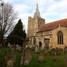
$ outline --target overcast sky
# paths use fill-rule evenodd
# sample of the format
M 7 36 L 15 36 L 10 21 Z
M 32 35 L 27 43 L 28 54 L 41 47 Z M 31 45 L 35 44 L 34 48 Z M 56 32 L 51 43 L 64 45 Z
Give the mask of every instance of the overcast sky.
M 62 19 L 67 18 L 67 0 L 5 0 L 3 1 L 8 2 L 12 4 L 15 10 L 16 11 L 17 11 L 19 19 L 20 18 L 21 18 L 23 23 L 25 27 L 26 30 L 27 28 L 28 20 L 28 16 L 32 16 L 32 18 L 35 11 L 36 5 L 36 3 L 38 3 L 41 17 L 45 19 L 46 23 L 51 22 L 53 21 Z

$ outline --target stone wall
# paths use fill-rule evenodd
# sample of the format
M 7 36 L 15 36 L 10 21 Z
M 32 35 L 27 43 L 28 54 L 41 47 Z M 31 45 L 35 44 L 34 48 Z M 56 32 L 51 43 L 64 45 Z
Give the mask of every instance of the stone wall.
M 59 27 L 61 28 L 58 28 L 52 31 L 52 35 L 51 42 L 53 48 L 59 47 L 64 48 L 66 45 L 67 47 L 67 41 L 66 43 L 67 39 L 67 28 L 63 27 Z M 58 45 L 57 42 L 57 35 L 58 31 L 61 31 L 63 34 L 63 45 Z
M 37 33 L 37 34 L 38 37 L 36 37 L 36 41 L 39 47 L 39 41 L 43 42 L 42 43 L 42 50 L 45 46 L 45 43 L 44 38 L 46 38 L 50 39 L 49 47 L 56 48 L 56 47 L 61 48 L 65 49 L 64 48 L 66 45 L 67 47 L 67 28 L 63 27 L 59 27 L 51 31 L 43 32 Z M 57 35 L 58 31 L 61 31 L 63 34 L 63 45 L 58 45 L 57 39 Z M 42 35 L 44 36 L 39 36 Z

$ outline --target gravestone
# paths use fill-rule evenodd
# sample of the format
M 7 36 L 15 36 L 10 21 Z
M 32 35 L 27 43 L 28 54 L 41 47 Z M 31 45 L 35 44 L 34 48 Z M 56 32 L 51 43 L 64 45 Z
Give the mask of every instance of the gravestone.
M 13 62 L 14 61 L 11 60 L 7 61 L 7 67 L 13 67 Z
M 9 66 L 9 62 L 12 63 L 13 62 L 14 64 L 16 60 L 16 56 L 13 48 L 11 48 L 6 55 L 4 59 L 5 66 L 7 63 Z
M 35 45 L 35 52 L 38 52 L 38 45 Z
M 61 48 L 56 48 L 56 53 L 57 55 L 61 55 L 63 53 L 63 49 Z
M 21 52 L 19 51 L 21 51 L 21 46 L 17 45 L 16 46 L 17 51 Z
M 40 62 L 44 62 L 44 54 L 42 53 L 41 52 L 38 56 L 38 61 Z
M 67 54 L 67 47 L 65 47 L 64 50 L 64 54 Z
M 24 48 L 23 55 L 21 58 L 21 60 L 20 64 L 23 65 L 28 65 L 30 63 L 32 56 L 32 50 L 30 48 L 26 48 L 25 50 Z
M 12 44 L 8 43 L 7 47 L 11 48 L 11 45 Z
M 23 65 L 24 60 L 23 62 L 24 58 L 23 60 L 23 54 L 21 57 L 20 65 Z
M 55 55 L 56 51 L 56 49 L 54 48 L 50 50 L 50 55 Z
M 67 67 L 67 56 L 65 56 L 64 59 L 65 67 Z
M 50 51 L 47 50 L 45 46 L 43 52 L 45 56 L 49 55 Z
M 56 54 L 53 56 L 53 60 L 54 62 L 58 62 L 58 56 Z

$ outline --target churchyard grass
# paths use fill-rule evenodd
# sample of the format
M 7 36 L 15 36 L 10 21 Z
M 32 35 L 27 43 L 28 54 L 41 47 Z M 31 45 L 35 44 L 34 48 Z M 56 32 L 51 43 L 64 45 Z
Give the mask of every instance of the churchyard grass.
M 48 56 L 44 56 L 44 62 L 38 62 L 38 58 L 37 60 L 38 56 L 38 53 L 35 53 L 34 51 L 32 58 L 32 59 L 29 65 L 23 65 L 21 66 L 20 63 L 22 53 L 17 51 L 15 51 L 16 55 L 16 64 L 15 62 L 14 67 L 60 67 L 65 67 L 64 58 L 64 56 L 67 56 L 67 54 L 64 55 L 64 54 L 58 56 L 58 61 L 56 63 L 53 59 L 53 56 L 49 56 L 48 54 Z M 1 48 L 0 51 L 0 67 L 5 67 L 4 62 L 4 58 L 6 54 L 9 50 L 9 48 L 4 47 L 6 48 Z
M 37 54 L 33 54 L 32 60 L 30 64 L 22 67 L 65 67 L 64 61 L 63 58 L 64 60 L 64 55 L 58 56 L 59 57 L 59 61 L 58 62 L 54 62 L 53 60 L 53 56 L 45 56 L 45 61 L 43 62 L 38 62 L 37 58 Z M 67 55 L 66 54 L 66 56 L 67 56 Z

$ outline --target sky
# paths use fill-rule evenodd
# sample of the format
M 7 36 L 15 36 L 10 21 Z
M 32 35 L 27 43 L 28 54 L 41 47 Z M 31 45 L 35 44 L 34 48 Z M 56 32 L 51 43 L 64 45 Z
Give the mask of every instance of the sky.
M 45 19 L 45 23 L 53 22 L 54 21 L 62 19 L 67 18 L 67 0 L 5 0 L 3 1 L 8 2 L 12 4 L 15 10 L 18 14 L 18 19 L 21 18 L 24 25 L 24 27 L 27 31 L 28 19 L 29 16 L 33 17 L 36 7 L 37 2 L 39 6 L 39 9 L 41 17 Z

